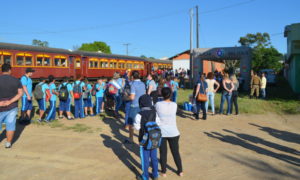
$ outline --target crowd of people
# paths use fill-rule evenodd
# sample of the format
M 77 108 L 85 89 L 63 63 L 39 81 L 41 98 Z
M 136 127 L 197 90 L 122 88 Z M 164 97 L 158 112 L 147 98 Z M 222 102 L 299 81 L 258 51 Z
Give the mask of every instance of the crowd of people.
M 66 118 L 67 120 L 82 119 L 88 116 L 96 116 L 105 111 L 105 109 L 112 111 L 116 118 L 122 118 L 119 110 L 124 110 L 124 127 L 129 130 L 128 138 L 124 139 L 124 144 L 134 144 L 134 129 L 139 130 L 139 138 L 141 162 L 143 173 L 140 179 L 149 179 L 148 169 L 151 161 L 152 171 L 152 175 L 154 179 L 158 179 L 158 166 L 157 149 L 159 149 L 161 172 L 161 176 L 166 176 L 167 152 L 167 143 L 168 143 L 172 153 L 177 169 L 178 176 L 183 176 L 183 171 L 179 148 L 179 142 L 180 134 L 177 127 L 176 121 L 178 89 L 184 86 L 180 86 L 180 79 L 186 75 L 184 71 L 174 73 L 170 70 L 154 71 L 143 79 L 137 71 L 130 72 L 128 69 L 122 77 L 119 72 L 115 72 L 112 78 L 98 78 L 94 84 L 79 76 L 73 81 L 68 77 L 64 77 L 62 82 L 56 82 L 56 78 L 51 74 L 47 79 L 42 77 L 33 90 L 33 83 L 31 77 L 35 71 L 31 68 L 27 68 L 25 73 L 20 80 L 11 76 L 11 66 L 3 63 L 2 68 L 3 75 L 0 76 L 0 124 L 5 123 L 7 140 L 4 147 L 11 148 L 16 124 L 16 117 L 18 113 L 18 100 L 22 99 L 21 114 L 19 121 L 22 124 L 30 124 L 33 107 L 33 101 L 36 100 L 38 105 L 39 111 L 38 122 L 44 121 L 48 123 L 56 119 L 61 119 Z M 238 91 L 241 81 L 233 74 L 210 72 L 211 73 L 201 75 L 194 88 L 192 99 L 195 104 L 194 113 L 196 119 L 199 120 L 200 110 L 203 114 L 202 119 L 207 120 L 208 105 L 210 105 L 213 116 L 215 113 L 215 93 L 221 88 L 221 101 L 219 110 L 219 114 L 223 114 L 225 101 L 227 105 L 226 115 L 232 114 L 234 105 L 236 115 L 239 115 L 238 102 Z M 263 73 L 260 79 L 255 72 L 251 81 L 251 97 L 256 91 L 256 98 L 262 92 L 263 98 L 265 98 L 266 79 Z M 57 100 L 59 103 L 57 113 Z M 49 107 L 46 107 L 48 101 Z
M 124 109 L 125 115 L 125 126 L 129 131 L 128 139 L 124 139 L 124 144 L 133 144 L 134 128 L 139 131 L 139 138 L 141 162 L 143 173 L 140 179 L 149 179 L 148 167 L 151 161 L 152 171 L 152 175 L 154 179 L 158 179 L 158 166 L 157 149 L 160 149 L 161 176 L 166 176 L 167 152 L 167 142 L 169 144 L 173 157 L 177 167 L 177 172 L 179 176 L 183 175 L 182 163 L 179 151 L 179 140 L 180 134 L 177 127 L 176 120 L 177 104 L 176 104 L 179 86 L 177 77 L 171 76 L 167 70 L 165 73 L 165 78 L 155 72 L 150 73 L 142 82 L 139 71 L 127 72 L 121 77 L 121 73 L 115 72 L 112 79 L 104 78 L 99 78 L 95 84 L 79 76 L 73 81 L 68 77 L 64 77 L 62 82 L 56 82 L 56 78 L 52 75 L 47 78 L 40 78 L 40 80 L 33 89 L 33 82 L 31 78 L 35 70 L 31 68 L 27 68 L 25 74 L 19 79 L 11 76 L 11 66 L 8 64 L 3 64 L 0 79 L 0 124 L 5 123 L 7 140 L 5 144 L 5 148 L 11 148 L 13 136 L 15 131 L 18 112 L 18 100 L 21 99 L 21 114 L 19 120 L 20 124 L 26 125 L 31 122 L 33 106 L 33 102 L 37 101 L 39 111 L 39 115 L 36 121 L 51 123 L 53 120 L 66 118 L 67 120 L 82 119 L 88 116 L 95 116 L 107 110 L 113 111 L 116 118 L 121 118 L 119 110 Z M 57 101 L 59 104 L 57 113 Z M 156 127 L 156 131 L 152 130 Z M 148 122 L 152 123 L 150 126 Z

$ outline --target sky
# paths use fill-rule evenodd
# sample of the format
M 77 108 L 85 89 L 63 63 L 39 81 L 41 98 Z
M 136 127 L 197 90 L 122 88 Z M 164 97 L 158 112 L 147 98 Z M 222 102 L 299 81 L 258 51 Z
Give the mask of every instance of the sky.
M 294 23 L 300 23 L 300 0 L 150 0 L 87 0 L 81 1 L 71 0 L 19 0 L 7 1 L 1 0 L 1 11 L 0 42 L 4 42 L 31 45 L 33 39 L 48 41 L 50 47 L 71 49 L 84 43 L 89 43 L 95 41 L 103 41 L 109 45 L 113 54 L 126 54 L 126 48 L 125 44 L 129 43 L 128 50 L 130 56 L 143 56 L 159 58 L 173 56 L 190 48 L 190 18 L 189 11 L 198 4 L 199 10 L 199 43 L 201 48 L 239 46 L 238 39 L 248 33 L 267 32 L 271 35 L 271 44 L 282 53 L 286 53 L 286 39 L 283 35 L 285 26 Z M 194 22 L 194 29 L 197 23 Z M 194 33 L 194 43 L 196 38 Z

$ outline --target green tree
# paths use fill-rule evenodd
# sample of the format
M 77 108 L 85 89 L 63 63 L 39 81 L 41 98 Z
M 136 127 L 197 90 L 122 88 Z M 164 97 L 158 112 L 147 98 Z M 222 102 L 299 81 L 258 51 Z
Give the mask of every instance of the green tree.
M 271 45 L 271 41 L 270 36 L 268 33 L 258 33 L 254 34 L 248 34 L 244 37 L 240 37 L 239 43 L 243 46 L 247 46 L 253 48 L 252 53 L 252 68 L 256 71 L 258 71 L 262 69 L 273 69 L 277 71 L 278 71 L 282 68 L 282 64 L 278 61 L 282 60 L 283 56 L 282 54 L 278 52 L 278 50 Z
M 32 40 L 32 45 L 37 46 L 45 47 L 49 47 L 49 45 L 48 41 L 43 41 L 35 39 Z
M 99 41 L 95 41 L 92 43 L 84 43 L 77 49 L 79 50 L 88 51 L 95 52 L 99 52 L 99 51 L 103 53 L 111 54 L 111 51 L 110 46 L 109 46 L 104 42 Z

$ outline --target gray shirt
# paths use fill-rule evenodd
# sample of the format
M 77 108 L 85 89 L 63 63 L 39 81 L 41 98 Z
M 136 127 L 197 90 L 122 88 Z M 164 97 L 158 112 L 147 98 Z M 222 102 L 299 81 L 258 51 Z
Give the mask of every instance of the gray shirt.
M 157 86 L 154 80 L 152 80 L 150 81 L 148 87 L 149 85 L 148 89 L 151 85 L 152 87 L 152 91 L 156 91 L 157 90 Z

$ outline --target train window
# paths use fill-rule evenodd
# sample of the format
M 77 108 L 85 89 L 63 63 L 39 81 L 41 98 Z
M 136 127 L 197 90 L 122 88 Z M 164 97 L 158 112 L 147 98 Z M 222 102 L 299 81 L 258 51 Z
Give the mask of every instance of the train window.
M 113 68 L 113 63 L 110 63 L 109 66 L 109 68 Z
M 132 64 L 127 64 L 127 68 L 131 69 L 132 68 Z
M 9 64 L 11 63 L 11 56 L 9 55 L 4 55 L 3 58 L 3 62 Z
M 43 66 L 50 66 L 51 65 L 50 61 L 51 62 L 50 58 L 46 57 L 45 57 L 43 62 Z
M 118 66 L 119 69 L 124 69 L 124 63 L 119 63 Z
M 113 63 L 113 68 L 117 68 L 117 63 L 115 63 L 117 62 Z
M 32 61 L 32 57 L 28 56 L 25 57 L 26 66 L 29 66 L 33 64 Z
M 92 61 L 89 62 L 89 67 L 92 68 L 94 67 L 94 62 Z
M 96 60 L 94 63 L 94 68 L 98 68 L 98 62 Z
M 36 66 L 42 66 L 43 62 L 43 58 L 41 57 L 37 57 L 36 64 Z
M 100 62 L 100 68 L 105 68 L 105 66 L 104 62 Z
M 23 66 L 24 64 L 24 57 L 22 56 L 17 56 L 17 65 L 19 66 Z
M 66 59 L 61 59 L 61 66 L 66 67 L 67 67 L 67 63 Z
M 144 64 L 140 64 L 140 68 L 143 69 L 144 69 Z
M 133 67 L 133 69 L 138 69 L 138 64 L 134 64 Z
M 60 59 L 59 58 L 55 58 L 54 61 L 54 65 L 56 66 L 60 66 L 61 64 L 60 63 Z
M 80 68 L 81 66 L 80 60 L 76 60 L 76 68 Z

